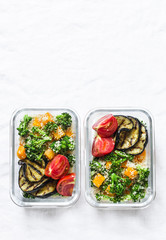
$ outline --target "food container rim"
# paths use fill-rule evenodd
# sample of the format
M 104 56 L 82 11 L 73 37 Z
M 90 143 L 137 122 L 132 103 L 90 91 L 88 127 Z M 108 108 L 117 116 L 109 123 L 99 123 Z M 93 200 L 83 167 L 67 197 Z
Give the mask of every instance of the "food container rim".
M 78 201 L 81 194 L 81 180 L 80 182 L 81 176 L 80 166 L 81 164 L 81 151 L 80 146 L 81 142 L 80 141 L 81 137 L 81 133 L 80 128 L 81 130 L 80 121 L 80 117 L 76 110 L 72 108 L 66 107 L 27 107 L 23 108 L 18 108 L 14 110 L 12 114 L 10 119 L 9 130 L 9 194 L 11 199 L 17 206 L 27 208 L 31 207 L 36 208 L 67 208 L 72 206 L 76 204 L 77 200 Z M 34 202 L 30 202 L 25 204 L 21 201 L 17 199 L 17 198 L 13 193 L 12 189 L 13 185 L 12 183 L 13 175 L 13 158 L 12 160 L 13 152 L 13 141 L 14 137 L 13 130 L 13 123 L 16 116 L 20 113 L 26 111 L 32 111 L 41 111 L 39 110 L 45 111 L 68 111 L 72 113 L 76 118 L 78 123 L 77 129 L 78 149 L 78 158 L 77 169 L 78 175 L 77 179 L 78 183 L 77 182 L 78 187 L 77 191 L 76 191 L 74 196 L 70 201 L 62 203 L 54 202 L 37 202 L 39 201 Z
M 84 149 L 85 169 L 85 191 L 84 196 L 86 200 L 87 203 L 91 206 L 98 209 L 105 210 L 130 210 L 143 209 L 149 206 L 155 198 L 156 196 L 156 164 L 155 149 L 154 145 L 155 143 L 154 134 L 155 136 L 154 129 L 155 127 L 154 118 L 151 112 L 145 108 L 139 107 L 101 107 L 99 108 L 93 108 L 87 112 L 87 113 L 84 119 Z M 134 111 L 141 112 L 147 115 L 151 124 L 151 134 L 152 138 L 150 142 L 153 159 L 153 170 L 151 174 L 152 174 L 153 181 L 152 188 L 153 186 L 153 191 L 151 195 L 145 202 L 131 203 L 118 203 L 120 204 L 114 203 L 110 203 L 104 204 L 99 202 L 97 207 L 96 202 L 96 201 L 91 198 L 88 194 L 87 192 L 87 188 L 89 181 L 89 176 L 87 176 L 87 168 L 89 168 L 89 160 L 87 160 L 86 151 L 86 144 L 88 136 L 87 130 L 88 124 L 87 122 L 90 117 L 93 113 L 103 111 L 101 112 L 110 111 L 112 110 L 115 111 Z

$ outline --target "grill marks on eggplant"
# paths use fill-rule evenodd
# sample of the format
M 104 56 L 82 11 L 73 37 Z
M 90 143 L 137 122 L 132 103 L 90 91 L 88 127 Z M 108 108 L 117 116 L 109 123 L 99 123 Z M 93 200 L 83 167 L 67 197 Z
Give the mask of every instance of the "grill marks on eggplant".
M 132 121 L 127 117 L 122 115 L 115 115 L 116 120 L 117 118 L 118 126 L 118 134 L 122 131 L 131 131 L 129 130 L 133 129 L 134 126 Z
M 132 148 L 126 151 L 126 153 L 133 155 L 137 155 L 142 153 L 144 150 L 147 144 L 148 140 L 148 134 L 146 128 L 142 123 L 141 126 L 141 132 L 139 140 Z
M 30 182 L 38 182 L 45 176 L 44 172 L 45 174 L 45 169 L 41 167 L 37 164 L 36 163 L 31 161 L 27 159 L 23 160 L 20 160 L 19 163 L 20 165 L 24 165 L 23 170 L 24 177 Z
M 124 150 L 128 149 L 132 147 L 138 142 L 140 135 L 140 123 L 138 119 L 132 117 L 128 117 L 129 120 L 132 121 L 133 125 L 133 128 L 129 131 L 124 131 L 124 130 L 119 133 L 117 138 L 116 145 L 116 149 L 120 150 Z
M 20 189 L 24 192 L 31 193 L 36 191 L 44 186 L 49 180 L 49 178 L 45 177 L 40 181 L 36 183 L 29 182 L 24 176 L 24 171 L 25 165 L 21 166 L 19 173 L 19 185 Z
M 145 126 L 137 119 L 133 117 L 129 116 L 128 117 L 122 116 L 118 115 L 120 116 L 115 116 L 118 122 L 118 129 L 115 135 L 115 149 L 121 150 L 126 152 L 127 154 L 136 155 L 141 154 L 144 150 L 147 144 L 148 140 L 148 134 Z M 132 128 L 132 125 L 128 122 L 132 122 L 133 126 Z M 126 127 L 129 126 L 129 128 Z
M 51 181 L 46 184 L 46 185 L 35 192 L 31 194 L 35 197 L 42 198 L 46 198 L 56 193 L 56 181 Z

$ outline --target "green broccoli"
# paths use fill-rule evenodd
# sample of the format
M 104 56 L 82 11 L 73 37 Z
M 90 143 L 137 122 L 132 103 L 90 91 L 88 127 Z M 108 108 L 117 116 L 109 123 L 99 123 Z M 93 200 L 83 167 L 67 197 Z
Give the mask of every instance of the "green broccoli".
M 74 163 L 75 165 L 75 159 L 76 161 L 75 155 L 71 154 L 66 154 L 66 156 L 69 162 L 71 168 L 72 166 L 73 168 Z
M 114 172 L 111 176 L 111 181 L 110 190 L 108 190 L 112 193 L 114 193 L 118 196 L 122 196 L 126 188 L 131 182 L 132 181 L 128 178 L 122 178 L 117 175 Z
M 74 140 L 71 137 L 65 136 L 64 137 L 57 141 L 53 141 L 55 142 L 51 143 L 50 148 L 56 153 L 64 154 L 68 152 L 69 151 L 73 151 L 75 148 L 75 144 Z
M 131 161 L 134 159 L 134 156 L 129 154 L 125 154 L 127 153 L 121 151 L 115 150 L 115 152 L 114 150 L 115 154 L 122 158 L 126 158 L 124 159 Z
M 101 173 L 99 174 L 104 175 L 105 171 L 106 171 L 104 167 L 100 162 L 95 160 L 97 158 L 93 158 L 95 159 L 90 163 L 91 174 L 91 178 L 94 178 L 93 177 L 94 175 L 98 173 Z M 94 179 L 92 179 L 90 179 L 92 180 Z
M 148 177 L 150 172 L 148 168 L 143 168 L 140 166 L 137 167 L 138 174 L 138 178 L 137 178 L 135 183 L 131 188 L 131 190 L 130 195 L 134 202 L 139 201 L 143 198 L 145 197 L 146 189 L 148 186 Z
M 34 126 L 33 126 L 31 130 L 33 134 L 37 133 L 38 135 L 35 136 L 31 134 L 31 136 L 35 137 L 39 137 L 37 138 L 42 137 L 43 137 L 47 135 L 45 131 L 38 127 Z
M 26 143 L 25 146 L 27 158 L 31 160 L 41 161 L 42 160 L 42 156 L 44 152 L 46 149 L 46 144 L 47 142 L 52 140 L 52 138 L 46 135 L 46 133 L 44 131 L 37 127 L 33 127 L 32 129 L 32 133 L 30 133 L 30 136 L 26 139 Z M 35 135 L 36 132 L 39 135 Z
M 29 123 L 32 119 L 33 118 L 27 115 L 25 115 L 23 119 L 20 123 L 20 124 L 18 128 L 17 127 L 18 133 L 20 136 L 24 136 L 28 135 L 29 131 L 28 126 Z
M 48 136 L 52 131 L 56 131 L 58 127 L 56 123 L 52 122 L 48 122 L 45 126 L 44 129 Z
M 72 122 L 72 118 L 71 118 L 70 114 L 69 114 L 65 112 L 66 113 L 62 113 L 61 115 L 56 116 L 55 121 L 55 123 L 59 126 L 60 125 L 61 126 L 63 130 L 65 130 L 69 127 L 70 127 Z

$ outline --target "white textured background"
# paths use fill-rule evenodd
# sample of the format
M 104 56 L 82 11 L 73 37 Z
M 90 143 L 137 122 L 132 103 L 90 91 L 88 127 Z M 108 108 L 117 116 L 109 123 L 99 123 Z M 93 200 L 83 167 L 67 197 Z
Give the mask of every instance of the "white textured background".
M 166 155 L 165 151 L 166 93 L 166 0 L 160 0 L 76 0 L 0 0 L 0 7 L 0 150 L 0 240 L 13 239 L 45 239 L 77 239 L 81 240 L 90 239 L 114 239 L 118 240 L 143 239 L 166 239 Z M 80 199 L 74 207 L 69 209 L 25 209 L 17 207 L 9 198 L 9 178 L 8 159 L 9 137 L 9 120 L 12 113 L 16 108 L 26 106 L 42 106 L 59 107 L 64 106 L 76 109 L 82 120 L 89 109 L 96 107 L 141 106 L 150 110 L 155 117 L 156 129 L 157 186 L 157 195 L 156 199 L 149 208 L 137 211 L 103 211 L 92 208 L 84 200 L 84 159 L 82 159 L 82 194 Z

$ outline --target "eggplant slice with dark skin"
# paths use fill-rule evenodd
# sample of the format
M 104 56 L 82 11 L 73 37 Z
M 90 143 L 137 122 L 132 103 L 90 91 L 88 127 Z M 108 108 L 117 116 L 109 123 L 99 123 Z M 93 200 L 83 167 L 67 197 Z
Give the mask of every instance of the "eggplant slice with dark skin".
M 35 183 L 41 181 L 41 180 L 45 175 L 45 169 L 41 167 L 37 164 L 36 163 L 31 161 L 27 159 L 23 160 L 20 160 L 19 163 L 20 165 L 24 165 L 23 170 L 23 174 L 27 181 L 28 180 L 30 182 Z
M 52 180 L 49 182 L 43 187 L 31 194 L 32 196 L 40 198 L 46 198 L 56 193 L 57 192 L 56 189 L 56 181 Z
M 46 177 L 45 177 L 40 181 L 36 183 L 32 183 L 28 181 L 27 180 L 24 176 L 24 171 L 25 165 L 21 166 L 19 173 L 19 186 L 22 191 L 28 193 L 32 193 L 38 190 L 46 185 L 50 179 Z
M 139 141 L 130 149 L 126 151 L 127 154 L 136 155 L 141 154 L 144 150 L 148 142 L 148 135 L 146 127 L 142 124 L 141 125 L 141 132 Z
M 129 130 L 133 129 L 134 125 L 132 121 L 127 117 L 122 115 L 116 115 L 113 117 L 115 117 L 118 123 L 118 128 L 114 136 L 115 145 L 117 145 L 120 140 L 120 135 L 122 135 L 121 137 L 125 138 L 123 136 L 126 131 L 131 131 Z
M 117 132 L 120 133 L 122 131 L 131 131 L 129 130 L 133 129 L 134 126 L 132 121 L 127 117 L 122 115 L 117 115 L 113 116 L 115 117 L 118 123 L 118 128 Z
M 118 150 L 123 150 L 121 151 L 129 149 L 132 147 L 139 141 L 141 129 L 140 123 L 138 119 L 132 117 L 128 117 L 128 119 L 130 119 L 133 123 L 134 127 L 129 131 L 124 131 L 124 130 L 122 131 L 118 134 L 115 148 Z

